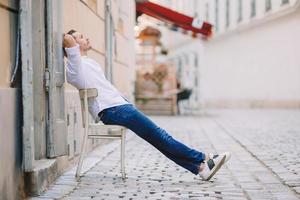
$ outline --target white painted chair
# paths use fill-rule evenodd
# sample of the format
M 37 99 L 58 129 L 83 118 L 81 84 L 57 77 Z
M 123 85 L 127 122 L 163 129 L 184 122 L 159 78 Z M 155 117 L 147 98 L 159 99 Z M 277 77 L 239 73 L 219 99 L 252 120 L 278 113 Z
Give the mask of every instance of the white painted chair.
M 79 94 L 81 103 L 82 117 L 82 121 L 84 129 L 84 133 L 83 142 L 82 142 L 80 155 L 76 173 L 76 178 L 79 179 L 81 174 L 81 170 L 83 162 L 86 152 L 87 140 L 90 139 L 120 139 L 121 141 L 121 174 L 123 179 L 125 179 L 126 175 L 125 174 L 125 165 L 124 161 L 125 153 L 125 138 L 126 128 L 122 126 L 114 125 L 106 125 L 99 123 L 90 122 L 89 120 L 88 101 L 89 98 L 95 98 L 98 96 L 98 92 L 96 88 L 90 88 L 88 89 L 83 89 L 79 90 Z M 89 132 L 93 132 L 92 134 Z

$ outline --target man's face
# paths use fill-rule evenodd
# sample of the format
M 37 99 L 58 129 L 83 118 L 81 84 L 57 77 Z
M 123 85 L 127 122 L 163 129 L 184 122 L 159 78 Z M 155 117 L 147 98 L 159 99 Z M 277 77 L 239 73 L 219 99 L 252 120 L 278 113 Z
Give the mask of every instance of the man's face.
M 91 49 L 91 46 L 88 38 L 85 38 L 82 33 L 78 32 L 73 33 L 72 35 L 75 39 L 76 41 L 79 45 L 81 50 L 83 51 L 87 51 Z

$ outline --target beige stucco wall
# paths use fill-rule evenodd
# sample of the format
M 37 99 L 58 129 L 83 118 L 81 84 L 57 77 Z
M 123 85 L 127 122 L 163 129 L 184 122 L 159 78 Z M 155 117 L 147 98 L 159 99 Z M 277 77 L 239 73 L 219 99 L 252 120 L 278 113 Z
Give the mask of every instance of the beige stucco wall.
M 2 39 L 0 51 L 0 87 L 5 88 L 9 87 L 11 72 L 14 66 L 15 52 L 15 40 L 16 36 L 15 32 L 16 18 L 16 14 L 12 12 L 2 8 L 0 8 L 0 38 Z M 14 3 L 7 0 L 0 0 L 0 3 L 9 7 L 14 9 L 15 5 Z
M 18 195 L 23 195 L 22 188 L 22 182 L 23 178 L 22 171 L 22 128 L 22 124 L 21 89 L 11 88 L 10 83 L 11 73 L 14 67 L 16 38 L 16 29 L 17 10 L 15 5 L 18 0 L 0 0 L 1 5 L 8 8 L 7 9 L 0 7 L 0 37 L 2 40 L 0 51 L 0 108 L 1 112 L 0 117 L 1 124 L 0 125 L 0 145 L 1 149 L 0 154 L 0 199 L 18 199 Z M 133 90 L 134 66 L 134 53 L 133 46 L 134 38 L 133 29 L 135 21 L 134 17 L 135 13 L 135 7 L 134 0 L 124 2 L 112 0 L 113 6 L 113 15 L 115 23 L 116 33 L 116 48 L 114 56 L 114 78 L 116 87 L 126 96 L 131 98 Z M 64 32 L 72 28 L 84 33 L 88 37 L 93 44 L 94 50 L 90 51 L 88 55 L 98 61 L 104 70 L 105 58 L 104 0 L 63 0 L 63 16 Z M 66 114 L 68 118 L 68 146 L 70 153 L 68 158 L 78 155 L 80 148 L 82 130 L 80 109 L 77 91 L 70 85 L 66 83 Z M 90 148 L 103 143 L 101 142 L 97 143 L 90 140 Z
M 118 0 L 112 0 L 112 15 L 115 27 L 115 48 L 113 58 L 113 68 L 114 84 L 123 94 L 131 99 L 132 98 L 134 75 L 134 65 L 135 61 L 133 44 L 134 40 L 134 34 L 133 30 L 135 23 L 135 4 L 133 0 L 126 1 L 126 2 Z M 65 0 L 63 5 L 64 9 L 64 15 L 63 19 L 64 27 L 64 31 L 66 32 L 71 29 L 75 29 L 82 33 L 90 39 L 93 48 L 87 55 L 98 61 L 104 71 L 105 67 L 105 23 L 104 0 L 87 0 L 83 1 L 75 0 Z M 67 85 L 66 89 L 74 89 L 69 85 Z
M 113 75 L 113 83 L 120 91 L 124 96 L 133 101 L 133 95 L 135 72 L 135 60 L 133 47 L 134 43 L 135 8 L 135 4 L 134 0 L 129 0 L 125 2 L 120 0 L 111 0 L 112 8 L 112 15 L 115 31 L 115 38 L 113 41 L 113 67 L 112 71 Z M 105 0 L 86 0 L 82 1 L 78 0 L 63 0 L 63 28 L 64 32 L 74 29 L 82 33 L 89 38 L 93 49 L 88 52 L 88 56 L 94 59 L 99 63 L 103 70 L 105 70 L 105 7 Z M 83 131 L 82 127 L 79 97 L 76 88 L 67 83 L 66 84 L 65 90 L 66 114 L 67 120 L 69 158 L 71 158 L 78 155 Z M 89 148 L 102 144 L 100 140 L 95 141 L 89 140 Z
M 21 90 L 19 89 L 10 87 L 10 81 L 11 73 L 14 67 L 16 38 L 16 24 L 17 14 L 9 9 L 16 9 L 16 5 L 14 0 L 0 0 L 1 5 L 8 8 L 6 9 L 0 6 L 0 36 L 1 40 L 0 57 L 0 199 L 19 199 L 23 195 L 22 190 L 22 153 L 21 122 L 22 118 L 21 113 Z
M 0 184 L 0 199 L 6 200 L 11 199 L 19 199 L 23 194 L 22 181 L 23 177 L 22 166 L 22 137 L 21 126 L 22 116 L 20 116 L 21 110 L 21 94 L 20 90 L 16 89 L 4 88 L 0 88 L 0 112 L 1 110 L 0 119 Z

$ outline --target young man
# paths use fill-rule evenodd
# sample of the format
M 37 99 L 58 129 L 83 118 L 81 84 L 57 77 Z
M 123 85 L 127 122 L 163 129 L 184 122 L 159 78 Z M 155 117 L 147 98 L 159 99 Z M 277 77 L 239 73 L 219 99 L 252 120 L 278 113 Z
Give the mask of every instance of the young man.
M 85 38 L 81 33 L 71 29 L 64 37 L 63 45 L 68 60 L 67 62 L 66 73 L 67 81 L 78 89 L 87 88 L 97 88 L 100 95 L 94 99 L 89 100 L 89 110 L 93 117 L 99 119 L 105 124 L 121 125 L 131 130 L 151 144 L 167 157 L 179 165 L 196 175 L 198 174 L 205 180 L 209 180 L 220 168 L 224 163 L 228 161 L 230 157 L 230 153 L 226 152 L 218 155 L 216 154 L 206 154 L 190 148 L 171 137 L 166 131 L 156 125 L 147 117 L 130 103 L 122 97 L 120 93 L 105 77 L 100 65 L 95 61 L 87 56 L 87 52 L 91 49 L 89 39 Z

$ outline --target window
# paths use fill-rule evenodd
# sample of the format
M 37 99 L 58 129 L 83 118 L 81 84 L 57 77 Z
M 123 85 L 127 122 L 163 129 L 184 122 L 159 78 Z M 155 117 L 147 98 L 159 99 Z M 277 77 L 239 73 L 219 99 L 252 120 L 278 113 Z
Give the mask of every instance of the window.
M 289 2 L 289 0 L 282 0 L 282 5 L 290 3 Z
M 267 12 L 271 10 L 272 8 L 272 1 L 270 0 L 265 0 L 265 11 Z
M 183 57 L 184 57 L 184 61 L 186 65 L 189 65 L 189 56 L 186 54 L 184 54 Z
M 178 72 L 178 79 L 180 80 L 182 76 L 182 59 L 180 58 L 178 58 L 178 70 L 177 68 Z
M 256 0 L 251 0 L 251 17 L 255 17 L 256 15 Z
M 206 3 L 205 8 L 206 10 L 205 13 L 206 11 L 205 15 L 206 21 L 209 21 L 209 3 Z
M 198 66 L 198 57 L 196 53 L 194 55 L 194 65 L 196 69 Z
M 193 4 L 194 14 L 196 16 L 198 16 L 198 0 L 194 0 L 194 6 Z
M 229 27 L 230 25 L 230 1 L 228 0 L 226 0 L 226 27 Z
M 238 16 L 237 21 L 240 22 L 242 21 L 243 17 L 243 7 L 242 0 L 238 0 Z
M 215 0 L 215 24 L 216 32 L 218 32 L 219 28 L 219 1 L 217 0 Z

